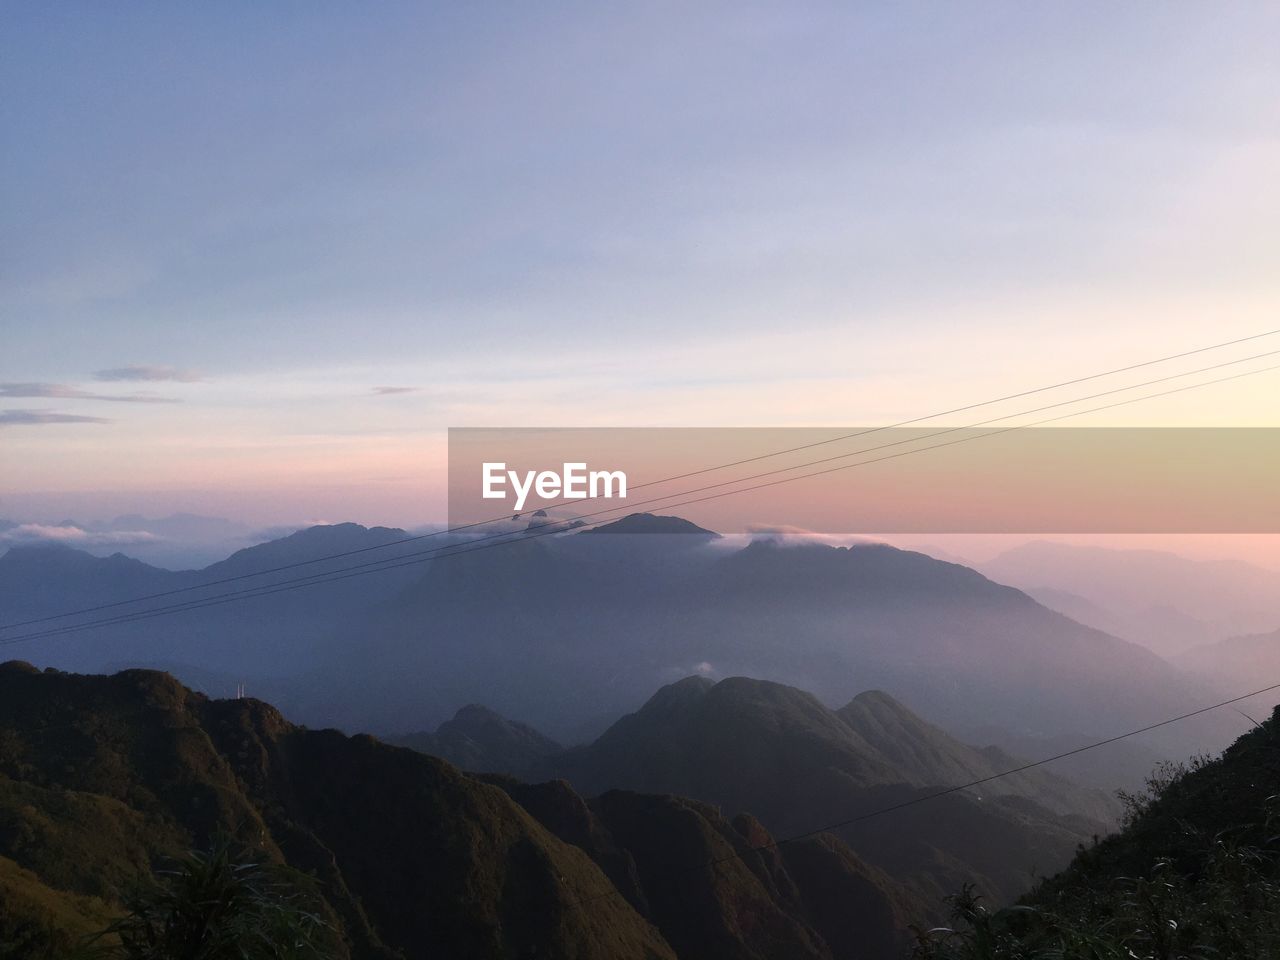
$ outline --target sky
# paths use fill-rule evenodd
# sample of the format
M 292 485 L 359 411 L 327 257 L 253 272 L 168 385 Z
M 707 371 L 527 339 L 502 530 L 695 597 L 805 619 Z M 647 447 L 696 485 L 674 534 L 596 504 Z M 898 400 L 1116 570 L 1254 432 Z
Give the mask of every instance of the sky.
M 191 510 L 258 524 L 340 518 L 408 525 L 444 516 L 445 430 L 452 426 L 824 426 L 886 423 L 1279 327 L 1280 8 L 1273 4 L 441 4 L 67 4 L 7 3 L 0 50 L 0 517 L 19 521 Z M 1278 372 L 1089 417 L 1087 425 L 1280 426 Z M 1204 362 L 1280 349 L 1280 337 L 1240 347 Z

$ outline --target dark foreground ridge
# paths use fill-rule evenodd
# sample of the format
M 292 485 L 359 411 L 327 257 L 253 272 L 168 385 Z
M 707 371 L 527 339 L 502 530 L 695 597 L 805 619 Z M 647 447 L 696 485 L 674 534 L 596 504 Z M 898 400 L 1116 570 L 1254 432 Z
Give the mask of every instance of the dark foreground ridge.
M 711 806 L 679 798 L 614 791 L 588 802 L 563 783 L 532 785 L 470 777 L 442 760 L 365 737 L 297 727 L 257 700 L 209 700 L 162 673 L 132 669 L 112 676 L 73 675 L 11 662 L 0 665 L 0 944 L 22 944 L 22 956 L 59 956 L 80 937 L 119 913 L 123 895 L 159 864 L 226 831 L 268 858 L 314 875 L 348 957 L 521 958 L 815 958 L 897 956 L 906 923 L 921 907 L 900 887 L 830 836 L 774 849 L 770 835 L 749 815 L 727 819 Z
M 1067 870 L 1041 883 L 1017 908 L 993 913 L 965 892 L 956 898 L 953 930 L 932 932 L 921 945 L 920 960 L 1049 960 L 1053 958 L 1266 958 L 1280 956 L 1280 849 L 1276 834 L 1277 798 L 1280 794 L 1280 711 L 1278 707 L 1269 719 L 1238 740 L 1218 759 L 1165 767 L 1151 777 L 1146 793 L 1131 797 L 1124 830 L 1080 852 Z

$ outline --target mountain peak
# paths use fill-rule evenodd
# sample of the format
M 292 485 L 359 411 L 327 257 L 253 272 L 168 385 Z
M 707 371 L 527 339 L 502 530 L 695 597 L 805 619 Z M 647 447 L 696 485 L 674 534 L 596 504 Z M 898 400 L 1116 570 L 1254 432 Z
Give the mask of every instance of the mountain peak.
M 508 719 L 488 707 L 473 703 L 460 708 L 451 719 L 440 725 L 434 733 L 424 732 L 385 738 L 391 743 L 443 758 L 467 771 L 519 775 L 534 761 L 561 751 L 561 745 L 528 725 Z
M 616 521 L 584 531 L 583 534 L 629 534 L 636 533 L 659 534 L 694 534 L 708 538 L 719 538 L 720 534 L 701 527 L 683 518 L 639 512 L 628 515 Z
M 881 706 L 905 713 L 915 715 L 906 706 L 886 692 L 876 689 L 870 689 L 856 695 L 851 702 L 868 706 Z
M 661 687 L 640 708 L 640 713 L 666 713 L 696 702 L 716 685 L 711 679 L 700 675 L 692 675 Z

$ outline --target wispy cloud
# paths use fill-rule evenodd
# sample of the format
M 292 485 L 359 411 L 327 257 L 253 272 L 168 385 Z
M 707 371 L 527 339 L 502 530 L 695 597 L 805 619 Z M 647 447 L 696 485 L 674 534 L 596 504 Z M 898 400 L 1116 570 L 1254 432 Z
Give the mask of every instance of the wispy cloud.
M 172 382 L 198 382 L 204 378 L 196 372 L 163 365 L 147 365 L 132 364 L 98 371 L 93 375 L 97 380 L 115 382 L 121 381 Z
M 375 386 L 372 392 L 377 395 L 396 395 L 417 392 L 420 388 L 416 387 L 400 386 Z
M 34 398 L 83 399 L 99 401 L 138 403 L 174 403 L 181 402 L 180 398 L 167 397 L 144 393 L 115 395 L 90 392 L 69 385 L 39 382 L 9 382 L 0 384 L 0 397 L 19 398 Z
M 164 539 L 147 531 L 132 530 L 118 531 L 90 531 L 74 526 L 56 526 L 40 524 L 22 524 L 0 533 L 0 543 L 19 544 L 52 543 L 74 544 L 80 546 L 132 545 L 157 542 Z
M 106 418 L 38 410 L 21 410 L 9 409 L 0 412 L 0 426 L 15 425 L 36 425 L 66 423 L 94 423 L 103 424 L 113 422 Z

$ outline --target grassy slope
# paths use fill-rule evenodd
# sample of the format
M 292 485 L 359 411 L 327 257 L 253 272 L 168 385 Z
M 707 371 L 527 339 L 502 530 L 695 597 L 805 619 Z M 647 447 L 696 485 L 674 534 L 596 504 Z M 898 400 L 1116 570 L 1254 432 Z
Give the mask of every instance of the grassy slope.
M 209 702 L 162 674 L 133 670 L 108 678 L 36 672 L 13 664 L 0 669 L 0 854 L 21 868 L 6 915 L 37 925 L 55 917 L 53 937 L 79 933 L 87 896 L 114 907 L 126 888 L 163 857 L 207 842 L 215 830 L 225 829 L 270 857 L 316 873 L 354 956 L 383 957 L 430 948 L 434 956 L 500 957 L 536 953 L 574 958 L 662 958 L 674 955 L 658 932 L 619 897 L 584 905 L 584 900 L 610 883 L 585 853 L 558 840 L 497 788 L 472 780 L 441 761 L 365 739 L 293 727 L 271 708 L 255 701 Z

